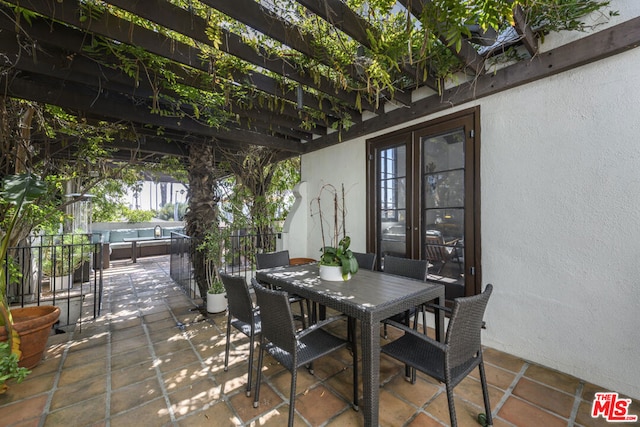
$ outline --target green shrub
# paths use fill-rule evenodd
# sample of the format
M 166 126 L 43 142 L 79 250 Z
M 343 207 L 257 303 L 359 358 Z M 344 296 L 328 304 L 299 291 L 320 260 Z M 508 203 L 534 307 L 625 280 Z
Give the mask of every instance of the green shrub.
M 7 387 L 5 383 L 13 378 L 18 383 L 22 382 L 26 376 L 31 372 L 27 369 L 18 366 L 18 359 L 17 355 L 11 352 L 7 341 L 0 342 L 0 394 L 4 392 Z

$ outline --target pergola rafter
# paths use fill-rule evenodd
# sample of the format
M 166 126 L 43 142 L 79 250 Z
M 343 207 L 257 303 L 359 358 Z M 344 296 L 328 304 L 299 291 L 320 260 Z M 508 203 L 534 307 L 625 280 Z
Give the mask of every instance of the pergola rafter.
M 517 38 L 501 45 L 496 30 L 477 26 L 462 40 L 450 38 L 450 25 L 441 21 L 427 31 L 450 60 L 457 61 L 455 71 L 467 69 L 467 76 L 445 89 L 438 66 L 429 55 L 421 57 L 409 45 L 404 53 L 380 51 L 384 25 L 375 13 L 365 17 L 341 0 L 290 0 L 279 4 L 252 0 L 202 0 L 182 3 L 178 0 L 100 0 L 91 1 L 7 0 L 0 8 L 0 47 L 6 55 L 5 95 L 58 105 L 73 114 L 98 120 L 126 122 L 148 137 L 171 131 L 172 137 L 158 136 L 158 146 L 177 144 L 166 151 L 168 156 L 180 154 L 192 144 L 223 144 L 227 150 L 240 150 L 249 145 L 262 145 L 281 151 L 284 157 L 312 151 L 381 129 L 549 75 L 559 69 L 566 70 L 630 46 L 597 41 L 597 53 L 585 38 L 569 49 L 554 50 L 554 58 L 539 54 L 537 31 L 529 26 L 530 12 L 514 1 L 511 18 Z M 399 0 L 392 13 L 402 14 L 408 25 L 425 26 L 429 15 L 445 16 L 431 0 Z M 519 47 L 520 62 L 489 74 L 487 58 L 501 55 L 509 46 Z M 365 68 L 372 63 L 390 73 L 382 87 L 374 71 Z M 336 56 L 335 46 L 326 45 L 337 39 L 345 43 L 341 59 Z M 21 9 L 37 13 L 20 20 Z M 553 60 L 550 70 L 536 64 Z M 602 32 L 611 36 L 617 27 Z M 625 31 L 635 32 L 637 28 L 625 26 Z M 557 55 L 561 55 L 562 67 L 558 67 Z M 278 15 L 285 9 L 291 16 Z M 117 149 L 127 150 L 126 143 Z

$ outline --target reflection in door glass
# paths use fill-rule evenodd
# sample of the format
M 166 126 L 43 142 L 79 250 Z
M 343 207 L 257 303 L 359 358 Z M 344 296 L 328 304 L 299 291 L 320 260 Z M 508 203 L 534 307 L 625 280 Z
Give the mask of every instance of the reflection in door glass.
M 462 283 L 464 276 L 464 145 L 465 138 L 463 128 L 455 131 L 422 139 L 423 165 L 422 187 L 423 201 L 424 254 L 430 263 L 429 278 L 447 283 Z M 448 299 L 461 295 L 448 295 Z M 460 294 L 464 289 L 460 287 Z
M 406 256 L 406 149 L 404 145 L 379 151 L 378 159 L 379 173 L 378 181 L 379 195 L 378 217 L 379 221 L 379 246 L 382 258 L 386 254 L 391 254 L 399 256 Z

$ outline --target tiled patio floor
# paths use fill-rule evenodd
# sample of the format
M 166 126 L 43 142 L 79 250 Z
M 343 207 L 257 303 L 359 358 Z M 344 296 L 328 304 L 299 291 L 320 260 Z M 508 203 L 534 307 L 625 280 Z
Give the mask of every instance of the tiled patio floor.
M 70 333 L 51 336 L 46 357 L 21 384 L 12 384 L 8 392 L 0 397 L 0 426 L 282 426 L 287 422 L 289 374 L 271 361 L 267 370 L 259 408 L 255 410 L 245 392 L 248 339 L 235 334 L 230 370 L 223 372 L 226 316 L 222 314 L 204 318 L 169 277 L 168 257 L 141 258 L 136 265 L 126 261 L 117 262 L 105 271 L 105 286 L 102 316 L 97 320 L 84 320 L 81 327 Z M 494 350 L 486 349 L 485 355 L 495 426 L 586 426 L 609 425 L 603 418 L 591 419 L 590 412 L 594 391 L 604 391 L 596 386 Z M 358 426 L 363 424 L 362 414 L 351 409 L 350 355 L 345 352 L 326 357 L 315 364 L 315 377 L 304 370 L 299 372 L 296 426 Z M 443 386 L 421 375 L 414 386 L 405 381 L 403 366 L 383 356 L 381 363 L 380 424 L 384 426 L 440 426 L 449 424 L 446 395 Z M 482 396 L 479 382 L 476 374 L 456 387 L 456 406 L 460 426 L 478 426 L 475 420 L 482 407 Z M 634 401 L 629 413 L 640 414 L 639 404 Z M 344 332 L 344 325 L 337 324 L 336 331 Z

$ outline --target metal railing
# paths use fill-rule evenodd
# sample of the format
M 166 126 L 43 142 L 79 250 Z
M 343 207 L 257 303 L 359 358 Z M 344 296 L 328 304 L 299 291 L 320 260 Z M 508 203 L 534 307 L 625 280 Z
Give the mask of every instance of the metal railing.
M 11 308 L 38 305 L 54 305 L 60 307 L 61 313 L 56 327 L 60 328 L 81 324 L 84 302 L 92 304 L 92 315 L 94 319 L 99 315 L 102 301 L 103 283 L 102 269 L 103 247 L 102 243 L 92 243 L 92 234 L 65 234 L 30 237 L 23 246 L 9 248 L 6 257 L 7 298 Z
M 231 232 L 228 247 L 224 254 L 224 260 L 223 271 L 236 275 L 243 276 L 247 280 L 254 276 L 255 266 L 255 254 L 259 252 L 272 252 L 276 250 L 277 233 L 259 234 L 244 230 Z M 190 237 L 181 233 L 171 232 L 170 264 L 170 276 L 176 283 L 180 285 L 191 299 L 201 298 L 199 291 L 194 279 L 191 257 L 192 250 Z

